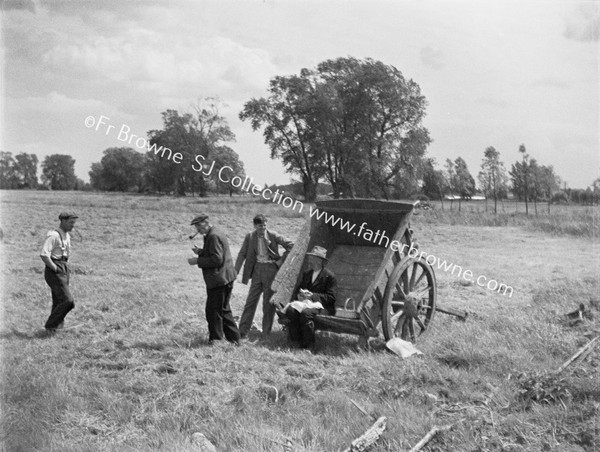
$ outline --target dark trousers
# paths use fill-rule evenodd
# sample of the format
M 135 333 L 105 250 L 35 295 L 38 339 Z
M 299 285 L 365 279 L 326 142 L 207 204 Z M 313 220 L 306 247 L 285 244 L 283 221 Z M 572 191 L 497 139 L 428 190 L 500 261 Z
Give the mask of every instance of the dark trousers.
M 46 283 L 50 286 L 52 297 L 52 308 L 51 313 L 45 325 L 45 329 L 55 329 L 63 322 L 65 317 L 74 307 L 74 301 L 69 289 L 69 282 L 70 270 L 66 261 L 62 260 L 53 260 L 57 267 L 56 273 L 46 266 L 44 275 Z
M 314 320 L 315 316 L 325 310 L 322 309 L 314 308 L 308 308 L 300 312 L 292 308 L 288 308 L 286 311 L 286 315 L 290 321 L 288 325 L 289 337 L 292 342 L 298 342 L 304 348 L 311 348 L 315 345 Z
M 209 341 L 220 340 L 224 337 L 231 342 L 239 342 L 240 336 L 237 325 L 234 321 L 230 305 L 230 300 L 233 287 L 233 282 L 223 286 L 207 289 L 207 299 L 205 313 L 208 324 L 209 334 Z
M 271 332 L 276 311 L 276 307 L 269 302 L 274 292 L 271 289 L 271 285 L 277 273 L 278 267 L 273 263 L 258 263 L 257 261 L 253 270 L 251 284 L 241 318 L 239 328 L 241 335 L 246 336 L 251 328 L 254 317 L 261 294 L 263 297 L 263 308 L 262 329 L 263 333 L 268 334 Z

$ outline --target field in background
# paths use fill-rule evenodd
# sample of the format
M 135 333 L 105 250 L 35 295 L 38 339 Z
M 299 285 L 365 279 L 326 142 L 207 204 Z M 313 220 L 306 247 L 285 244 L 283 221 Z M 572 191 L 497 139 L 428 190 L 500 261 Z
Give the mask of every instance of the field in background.
M 504 297 L 437 269 L 439 304 L 469 311 L 466 323 L 438 313 L 431 332 L 416 345 L 425 356 L 404 361 L 386 351 L 382 340 L 372 340 L 369 352 L 356 348 L 356 337 L 319 333 L 317 355 L 289 349 L 284 333 L 278 329 L 265 341 L 256 336 L 240 348 L 225 344 L 209 348 L 204 313 L 205 290 L 199 269 L 186 265 L 192 243 L 186 237 L 195 230 L 188 224 L 195 214 L 205 210 L 227 232 L 235 257 L 257 211 L 269 216 L 269 227 L 294 239 L 306 220 L 295 211 L 248 197 L 196 199 L 111 194 L 5 191 L 1 193 L 2 263 L 2 444 L 5 450 L 84 451 L 197 451 L 190 438 L 194 432 L 202 432 L 221 451 L 281 451 L 287 439 L 297 451 L 341 451 L 374 422 L 355 407 L 353 400 L 373 417 L 387 416 L 389 426 L 373 451 L 409 450 L 434 425 L 454 425 L 450 431 L 438 435 L 424 450 L 592 451 L 600 447 L 598 432 L 600 409 L 597 351 L 554 378 L 550 374 L 600 330 L 600 293 L 597 233 L 597 210 L 571 210 L 569 205 L 549 217 L 547 230 L 531 216 L 467 212 L 445 210 L 419 211 L 412 223 L 422 250 L 514 287 L 514 297 Z M 43 279 L 39 249 L 48 229 L 56 227 L 59 211 L 73 209 L 80 215 L 73 239 L 73 290 L 77 308 L 67 317 L 67 329 L 51 339 L 36 338 L 50 310 L 50 292 Z M 240 315 L 248 288 L 239 282 L 234 286 L 233 313 Z M 574 309 L 583 302 L 590 316 L 577 323 L 563 316 Z
M 463 201 L 459 212 L 459 201 L 444 201 L 443 205 L 438 201 L 429 202 L 434 208 L 429 211 L 425 211 L 423 216 L 425 221 L 434 223 L 482 226 L 514 226 L 560 235 L 582 236 L 591 238 L 600 236 L 600 206 L 565 205 L 538 203 L 537 208 L 537 214 L 533 204 L 529 203 L 529 211 L 527 215 L 525 202 L 506 201 L 498 202 L 497 213 L 494 213 L 494 205 L 493 200 L 489 200 L 486 207 L 486 201 Z

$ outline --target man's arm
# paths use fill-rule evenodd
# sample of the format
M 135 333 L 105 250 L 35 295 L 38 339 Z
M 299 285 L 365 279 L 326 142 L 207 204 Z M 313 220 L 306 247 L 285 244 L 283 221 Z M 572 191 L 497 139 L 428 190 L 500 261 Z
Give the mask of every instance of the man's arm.
M 52 271 L 57 272 L 58 268 L 54 262 L 52 261 L 50 257 L 43 255 L 40 256 L 40 257 L 47 267 L 51 269 Z
M 312 301 L 316 301 L 321 302 L 324 308 L 330 311 L 334 308 L 336 299 L 336 295 L 337 283 L 335 276 L 330 273 L 328 273 L 323 280 L 322 287 L 318 293 L 313 292 L 311 297 Z
M 244 261 L 246 258 L 249 246 L 250 239 L 251 237 L 251 233 L 247 234 L 245 238 L 241 248 L 237 256 L 235 267 L 236 273 L 240 274 L 239 273 Z
M 304 272 L 301 279 L 300 283 L 295 289 L 293 292 L 292 297 L 292 301 L 300 299 L 298 297 L 300 290 L 300 289 L 304 289 L 309 286 L 308 285 L 311 277 L 311 273 L 310 271 L 308 272 Z
M 205 247 L 206 251 L 197 258 L 197 266 L 201 268 L 213 268 L 220 267 L 224 262 L 224 249 L 220 239 L 214 233 L 205 237 L 206 245 Z
M 52 261 L 51 256 L 52 249 L 53 249 L 55 244 L 56 238 L 55 234 L 59 234 L 57 233 L 50 232 L 46 238 L 43 245 L 42 250 L 40 254 L 40 257 L 46 266 L 56 273 L 57 269 L 57 265 Z
M 285 251 L 281 257 L 275 262 L 278 268 L 280 268 L 287 257 L 289 253 L 293 247 L 294 243 L 282 236 L 274 232 L 273 233 L 274 241 L 279 245 L 283 247 Z

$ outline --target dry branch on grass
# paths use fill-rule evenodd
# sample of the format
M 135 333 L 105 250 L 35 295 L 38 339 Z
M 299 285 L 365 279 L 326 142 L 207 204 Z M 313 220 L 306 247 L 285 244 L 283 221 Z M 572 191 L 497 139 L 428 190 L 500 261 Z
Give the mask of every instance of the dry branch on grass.
M 409 452 L 414 452 L 418 451 L 432 439 L 437 433 L 450 430 L 454 425 L 447 425 L 442 427 L 434 426 Z
M 366 416 L 370 418 L 371 420 L 375 420 L 374 416 L 370 415 L 367 411 L 356 402 L 354 400 L 350 399 L 349 399 L 354 406 Z
M 379 438 L 385 429 L 387 420 L 386 417 L 380 417 L 364 434 L 352 442 L 350 448 L 344 450 L 344 452 L 361 452 L 366 450 L 374 444 Z
M 569 366 L 573 362 L 583 354 L 587 355 L 591 351 L 597 340 L 600 336 L 597 336 L 586 344 L 586 345 L 582 347 L 570 358 L 562 365 L 557 369 L 555 373 L 557 374 L 561 372 Z

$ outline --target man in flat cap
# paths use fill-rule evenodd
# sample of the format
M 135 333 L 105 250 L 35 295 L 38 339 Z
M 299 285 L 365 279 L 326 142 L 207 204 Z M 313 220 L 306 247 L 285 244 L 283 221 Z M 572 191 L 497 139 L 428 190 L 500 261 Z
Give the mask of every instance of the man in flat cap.
M 41 251 L 40 256 L 45 265 L 45 271 L 44 275 L 46 283 L 50 286 L 52 297 L 52 306 L 51 313 L 45 325 L 46 331 L 53 334 L 57 329 L 62 328 L 65 317 L 74 307 L 74 301 L 69 289 L 70 271 L 68 262 L 71 252 L 71 245 L 70 232 L 72 231 L 78 216 L 70 212 L 64 212 L 59 215 L 60 224 L 58 228 L 48 232 Z
M 235 344 L 239 343 L 240 335 L 231 311 L 230 300 L 236 274 L 227 239 L 224 234 L 211 225 L 208 215 L 202 214 L 194 218 L 190 224 L 196 227 L 197 232 L 204 236 L 204 244 L 202 249 L 195 247 L 192 249 L 199 257 L 187 259 L 190 265 L 196 265 L 202 269 L 207 291 L 207 298 L 205 311 L 209 332 L 209 343 L 219 340 L 225 339 Z
M 253 218 L 254 231 L 246 235 L 245 239 L 236 259 L 235 268 L 238 274 L 244 262 L 242 283 L 246 285 L 251 278 L 251 284 L 241 318 L 239 328 L 242 339 L 247 335 L 251 328 L 261 293 L 263 297 L 263 306 L 262 329 L 264 335 L 271 332 L 276 311 L 276 307 L 269 302 L 273 293 L 271 285 L 279 269 L 293 246 L 293 242 L 271 230 L 267 230 L 267 220 L 264 215 L 258 214 Z M 283 257 L 279 253 L 280 245 L 285 250 Z

